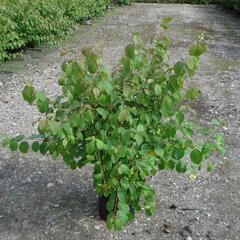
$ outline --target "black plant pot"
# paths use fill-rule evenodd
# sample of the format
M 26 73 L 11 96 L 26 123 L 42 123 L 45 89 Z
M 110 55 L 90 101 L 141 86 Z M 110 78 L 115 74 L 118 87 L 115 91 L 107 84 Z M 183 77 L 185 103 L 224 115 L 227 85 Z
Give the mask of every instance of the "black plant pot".
M 107 216 L 109 212 L 108 213 L 107 206 L 107 202 L 109 201 L 109 197 L 99 196 L 98 200 L 98 204 L 99 216 L 102 220 L 106 221 L 107 220 Z
M 99 216 L 102 220 L 106 221 L 107 220 L 107 216 L 109 213 L 109 211 L 107 209 L 107 202 L 109 201 L 109 197 L 99 196 L 98 200 L 98 204 Z M 128 206 L 130 207 L 130 211 L 132 214 L 133 216 L 135 212 L 135 211 L 133 207 L 132 206 Z

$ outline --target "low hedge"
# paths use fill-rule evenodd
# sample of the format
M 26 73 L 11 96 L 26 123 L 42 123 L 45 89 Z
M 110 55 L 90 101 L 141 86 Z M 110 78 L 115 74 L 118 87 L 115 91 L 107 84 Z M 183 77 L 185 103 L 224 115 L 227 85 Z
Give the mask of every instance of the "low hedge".
M 137 2 L 154 3 L 180 3 L 197 4 L 205 4 L 216 3 L 220 3 L 224 4 L 224 5 L 234 9 L 238 11 L 240 11 L 240 0 L 134 0 Z
M 1 0 L 0 9 L 0 63 L 13 58 L 20 53 L 22 48 L 26 46 L 31 46 L 31 47 L 45 43 L 53 44 L 69 32 L 73 28 L 75 23 L 78 23 L 93 16 L 99 15 L 111 4 L 111 0 Z M 130 2 L 128 0 L 115 0 L 114 2 L 122 4 Z
M 182 3 L 197 4 L 203 4 L 216 3 L 216 0 L 136 0 L 136 2 L 154 3 Z
M 240 0 L 221 0 L 222 3 L 229 7 L 234 9 L 238 11 L 240 11 Z

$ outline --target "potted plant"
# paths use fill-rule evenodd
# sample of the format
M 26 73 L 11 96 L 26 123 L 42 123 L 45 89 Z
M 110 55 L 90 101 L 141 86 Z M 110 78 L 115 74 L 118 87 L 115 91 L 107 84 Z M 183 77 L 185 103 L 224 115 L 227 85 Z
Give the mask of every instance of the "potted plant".
M 155 209 L 154 191 L 148 184 L 147 178 L 154 175 L 160 170 L 175 169 L 178 173 L 193 172 L 203 168 L 211 171 L 212 165 L 210 160 L 206 160 L 212 151 L 223 152 L 223 140 L 220 134 L 216 132 L 218 122 L 212 132 L 205 128 L 201 130 L 188 121 L 185 116 L 190 108 L 185 104 L 187 99 L 193 100 L 199 93 L 196 88 L 184 89 L 184 79 L 191 79 L 198 67 L 199 57 L 207 50 L 202 38 L 191 46 L 187 60 L 172 64 L 168 63 L 168 48 L 171 41 L 164 32 L 154 37 L 150 46 L 146 47 L 138 34 L 134 34 L 132 43 L 126 47 L 125 53 L 121 59 L 119 68 L 112 74 L 99 63 L 98 57 L 91 48 L 85 48 L 81 51 L 85 59 L 82 64 L 74 61 L 63 62 L 62 67 L 63 73 L 58 83 L 62 88 L 62 93 L 55 99 L 50 99 L 41 91 L 36 91 L 32 85 L 26 85 L 22 92 L 23 98 L 31 105 L 35 105 L 43 117 L 38 121 L 38 133 L 28 137 L 21 135 L 11 138 L 7 137 L 3 138 L 3 146 L 7 146 L 13 151 L 19 149 L 22 153 L 26 153 L 30 150 L 29 140 L 32 151 L 50 155 L 53 159 L 62 158 L 71 169 L 81 168 L 87 164 L 94 165 L 93 178 L 94 187 L 100 198 L 99 214 L 106 222 L 109 229 L 119 230 L 134 217 L 134 211 L 140 211 L 142 201 L 146 215 L 152 215 Z M 195 132 L 209 134 L 206 139 L 198 145 L 193 137 Z M 171 19 L 165 18 L 161 24 L 162 28 L 166 30 Z

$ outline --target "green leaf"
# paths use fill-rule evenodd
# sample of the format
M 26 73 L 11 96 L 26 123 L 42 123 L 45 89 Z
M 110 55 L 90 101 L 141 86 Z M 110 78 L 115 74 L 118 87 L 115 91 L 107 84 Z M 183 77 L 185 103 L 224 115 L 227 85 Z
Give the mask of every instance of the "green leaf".
M 187 63 L 187 65 L 190 71 L 191 69 L 192 73 L 193 75 L 198 68 L 199 66 L 199 59 L 197 57 L 193 56 L 189 56 Z
M 22 93 L 23 99 L 29 103 L 31 105 L 32 105 L 36 98 L 35 90 L 33 86 L 29 85 L 26 85 L 23 90 Z
M 76 162 L 75 161 L 71 161 L 70 164 L 70 168 L 73 170 L 75 170 L 78 166 Z
M 91 74 L 95 74 L 97 72 L 98 66 L 97 61 L 94 59 L 87 59 L 86 63 L 88 68 L 88 70 Z
M 159 170 L 164 170 L 166 166 L 165 161 L 162 159 L 160 159 L 158 165 Z
M 68 144 L 68 140 L 66 138 L 62 141 L 62 145 L 66 148 Z
M 48 100 L 47 99 L 45 93 L 41 91 L 37 91 L 36 94 L 37 101 L 38 100 L 43 102 Z
M 177 172 L 181 173 L 185 173 L 187 169 L 186 164 L 181 161 L 180 161 L 176 164 L 176 168 Z
M 82 131 L 78 131 L 77 134 L 77 138 L 78 138 L 82 141 L 83 141 L 83 137 L 84 138 L 82 133 L 80 132 Z
M 132 58 L 133 58 L 135 54 L 134 53 L 134 45 L 133 44 L 129 44 L 129 46 L 128 44 L 125 50 L 126 56 L 131 59 Z
M 167 127 L 165 130 L 166 137 L 169 138 L 174 138 L 176 134 L 176 127 L 170 126 L 172 127 Z
M 121 110 L 118 115 L 118 121 L 122 123 L 123 122 L 127 120 L 128 114 L 128 110 L 126 109 L 121 109 Z
M 63 127 L 65 133 L 67 137 L 71 139 L 72 141 L 74 139 L 73 130 L 70 124 L 68 122 L 64 124 Z
M 160 85 L 156 84 L 154 87 L 155 94 L 158 96 L 162 95 L 162 89 Z
M 98 69 L 97 58 L 96 54 L 95 54 L 91 48 L 88 48 L 86 47 L 81 50 L 83 51 L 81 51 L 85 58 L 85 63 L 89 72 L 89 73 L 94 74 L 96 73 Z
M 155 211 L 156 207 L 155 201 L 153 199 L 146 201 L 145 199 L 144 203 L 144 207 L 145 213 L 148 217 L 149 216 L 153 215 L 154 211 Z
M 62 131 L 61 130 L 61 123 L 56 121 L 50 121 L 49 124 L 49 129 L 51 130 L 52 134 L 57 135 L 61 136 L 60 135 Z
M 185 72 L 185 64 L 182 62 L 177 62 L 174 66 L 174 71 L 177 76 L 182 76 Z
M 162 22 L 163 24 L 167 24 L 171 22 L 172 20 L 172 18 L 168 17 L 164 17 L 166 18 L 163 18 Z
M 27 153 L 29 149 L 29 145 L 26 141 L 22 141 L 24 142 L 21 142 L 19 146 L 19 150 L 23 153 Z
M 190 49 L 189 51 L 189 55 L 192 56 L 198 57 L 206 52 L 207 52 L 207 48 L 206 44 L 202 43 L 195 43 L 197 44 L 193 44 Z
M 121 210 L 118 210 L 116 214 L 117 219 L 120 219 L 123 225 L 127 223 L 129 219 L 128 220 L 128 216 L 126 212 Z
M 163 101 L 162 105 L 162 109 L 161 109 L 164 116 L 171 116 L 173 112 L 173 103 L 170 97 L 168 96 L 166 96 Z
M 48 120 L 47 119 L 43 119 L 39 121 L 38 128 L 39 133 L 41 133 L 41 134 L 47 131 L 48 124 Z
M 10 141 L 9 137 L 5 137 L 4 139 L 3 137 L 2 143 L 2 147 L 5 147 L 9 145 Z
M 99 97 L 101 93 L 99 89 L 95 87 L 93 88 L 93 92 L 95 96 L 95 97 Z
M 114 206 L 114 199 L 110 199 L 107 203 L 107 205 L 106 206 L 108 211 L 111 212 L 113 210 Z
M 212 125 L 216 127 L 217 127 L 221 126 L 221 122 L 219 120 L 215 119 L 214 118 L 211 122 Z
M 69 64 L 69 61 L 64 61 L 61 66 L 62 71 L 65 72 Z
M 40 145 L 39 142 L 36 141 L 32 143 L 32 151 L 34 152 L 38 152 L 39 150 Z
M 123 96 L 127 98 L 131 97 L 132 93 L 132 89 L 129 85 L 125 84 L 123 87 Z
M 154 149 L 156 154 L 158 155 L 156 156 L 164 157 L 164 149 L 165 145 L 161 146 L 161 145 L 154 148 L 156 149 Z
M 116 219 L 114 222 L 114 228 L 116 231 L 120 231 L 122 229 L 123 225 L 123 223 L 121 219 Z
M 123 177 L 120 181 L 120 184 L 126 191 L 129 187 L 129 183 L 128 179 L 124 178 Z
M 120 201 L 118 204 L 118 209 L 122 211 L 127 214 L 131 211 L 130 210 L 129 205 Z
M 202 154 L 202 152 L 197 149 L 195 149 L 191 152 L 190 157 L 192 162 L 196 164 L 200 164 L 201 163 L 203 159 Z
M 168 169 L 169 168 L 170 169 L 174 169 L 175 168 L 176 162 L 171 159 L 167 162 Z
M 65 80 L 62 76 L 62 78 L 59 78 L 58 81 L 58 85 L 60 86 L 64 86 L 65 84 Z
M 95 150 L 95 141 L 92 139 L 86 146 L 86 150 L 89 155 L 90 155 L 94 154 Z
M 15 138 L 17 142 L 23 141 L 22 140 L 26 137 L 24 135 L 20 134 L 15 137 Z
M 39 149 L 40 153 L 43 155 L 45 155 L 46 154 L 48 150 L 48 146 L 47 141 L 46 143 L 45 141 L 41 143 Z
M 172 156 L 174 159 L 179 160 L 183 158 L 185 153 L 185 152 L 183 148 L 174 148 L 172 152 Z
M 118 169 L 119 174 L 122 175 L 123 174 L 127 175 L 129 172 L 129 167 L 125 164 L 121 164 Z
M 118 187 L 119 183 L 120 182 L 116 179 L 118 178 L 110 178 L 109 181 L 109 186 L 113 188 L 114 188 Z
M 201 150 L 202 154 L 203 155 L 208 155 L 214 148 L 215 150 L 215 146 L 213 144 L 209 143 L 204 143 L 203 147 L 202 148 L 202 152 Z
M 220 145 L 216 145 L 216 149 L 219 154 L 224 155 L 226 153 L 226 149 L 224 147 Z
M 176 118 L 179 124 L 181 124 L 184 120 L 185 117 L 183 112 L 182 111 L 178 111 L 176 115 Z
M 49 107 L 48 101 L 47 100 L 43 101 L 39 100 L 37 102 L 37 107 L 39 111 L 39 112 L 44 113 L 46 113 L 48 111 Z
M 183 133 L 188 136 L 191 137 L 192 137 L 193 133 L 193 130 L 190 128 L 189 128 L 185 127 L 187 128 L 182 128 Z
M 161 27 L 165 30 L 169 29 L 170 28 L 167 24 L 171 22 L 172 20 L 172 18 L 167 17 L 165 18 L 164 18 L 160 24 Z
M 194 56 L 189 56 L 187 61 L 187 65 L 186 68 L 189 78 L 192 79 L 195 73 L 199 66 L 199 58 Z
M 105 91 L 108 95 L 111 95 L 113 90 L 113 88 L 112 83 L 111 83 L 108 81 L 100 81 L 98 85 L 101 91 Z
M 108 116 L 109 112 L 105 110 L 102 108 L 97 108 L 96 111 L 104 118 L 102 119 L 106 119 Z
M 142 193 L 144 197 L 144 200 L 149 203 L 154 201 L 154 193 L 152 189 L 144 189 L 143 188 Z
M 191 100 L 196 100 L 194 99 L 198 98 L 199 94 L 200 93 L 198 88 L 194 87 L 192 88 L 190 88 L 186 93 L 186 97 Z
M 134 33 L 133 35 L 133 39 L 134 45 L 141 48 L 144 47 L 144 43 L 142 39 L 141 38 L 138 33 Z
M 98 139 L 96 139 L 96 143 L 98 150 L 102 150 L 106 149 L 106 144 L 100 140 Z
M 141 145 L 144 139 L 143 140 L 142 134 L 137 133 L 134 138 L 135 138 L 136 141 L 138 145 Z
M 122 57 L 120 62 L 122 65 L 122 74 L 125 76 L 129 74 L 131 69 L 131 66 L 130 59 L 126 57 Z
M 92 123 L 94 119 L 94 117 L 92 111 L 88 110 L 87 109 L 84 113 L 84 117 L 87 122 Z
M 108 217 L 106 223 L 107 228 L 110 230 L 113 228 L 113 221 L 112 217 Z
M 18 148 L 18 143 L 14 137 L 13 139 L 11 139 L 9 143 L 9 147 L 12 151 L 16 151 Z
M 138 125 L 136 131 L 137 129 L 137 133 L 142 134 L 146 133 L 145 132 L 145 128 L 144 125 L 140 124 Z
M 127 196 L 126 192 L 122 191 L 121 191 L 117 193 L 118 199 L 120 202 L 126 203 L 127 201 Z
M 147 204 L 144 204 L 145 215 L 146 214 L 148 216 L 152 216 L 152 214 L 153 214 L 151 210 L 151 206 Z
M 222 135 L 219 133 L 217 133 L 214 135 L 215 139 L 217 145 L 222 145 L 224 142 Z
M 214 169 L 214 167 L 212 163 L 210 162 L 208 162 L 207 165 L 207 171 L 210 172 Z
M 210 128 L 201 128 L 200 130 L 199 128 L 199 133 L 203 134 L 204 135 L 209 135 L 212 131 L 212 129 Z

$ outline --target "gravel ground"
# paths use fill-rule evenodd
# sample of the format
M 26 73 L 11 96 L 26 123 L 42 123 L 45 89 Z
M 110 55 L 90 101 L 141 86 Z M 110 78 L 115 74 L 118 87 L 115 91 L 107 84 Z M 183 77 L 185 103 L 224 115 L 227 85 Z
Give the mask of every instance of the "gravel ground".
M 223 117 L 228 121 L 228 126 L 224 132 L 225 138 L 228 145 L 228 154 L 222 159 L 216 159 L 218 166 L 212 174 L 200 173 L 196 181 L 190 181 L 187 175 L 180 176 L 173 172 L 161 172 L 150 181 L 156 190 L 157 208 L 156 214 L 150 218 L 145 217 L 143 213 L 137 213 L 134 221 L 118 233 L 108 232 L 103 221 L 99 219 L 97 211 L 97 197 L 92 187 L 90 166 L 81 170 L 71 171 L 63 164 L 61 160 L 55 161 L 34 154 L 30 154 L 26 156 L 0 148 L 0 240 L 47 240 L 52 239 L 56 240 L 119 239 L 178 240 L 182 239 L 193 240 L 240 240 L 240 150 L 239 146 L 240 138 L 240 30 L 240 16 L 223 10 L 216 6 L 199 6 L 171 4 L 135 4 L 131 6 L 112 10 L 104 17 L 93 21 L 91 25 L 81 27 L 73 33 L 69 40 L 64 42 L 59 48 L 51 52 L 35 53 L 34 57 L 25 56 L 25 61 L 19 61 L 9 62 L 1 67 L 0 80 L 0 135 L 7 133 L 15 134 L 19 132 L 30 133 L 34 130 L 31 126 L 31 122 L 37 119 L 38 115 L 35 110 L 25 104 L 21 99 L 21 91 L 25 81 L 31 82 L 39 89 L 43 89 L 52 97 L 59 91 L 56 81 L 60 73 L 60 65 L 63 60 L 71 58 L 79 59 L 79 53 L 81 48 L 86 45 L 94 45 L 102 50 L 104 63 L 112 67 L 116 65 L 125 45 L 130 41 L 132 32 L 138 32 L 147 40 L 154 34 L 161 19 L 165 16 L 173 17 L 172 29 L 170 33 L 174 43 L 171 52 L 174 57 L 182 57 L 186 52 L 190 42 L 196 38 L 198 34 L 204 31 L 210 51 L 203 57 L 201 68 L 194 80 L 199 84 L 201 91 L 201 97 L 195 107 L 198 112 L 198 119 L 205 121 L 214 117 Z M 16 73 L 9 73 L 9 69 Z

